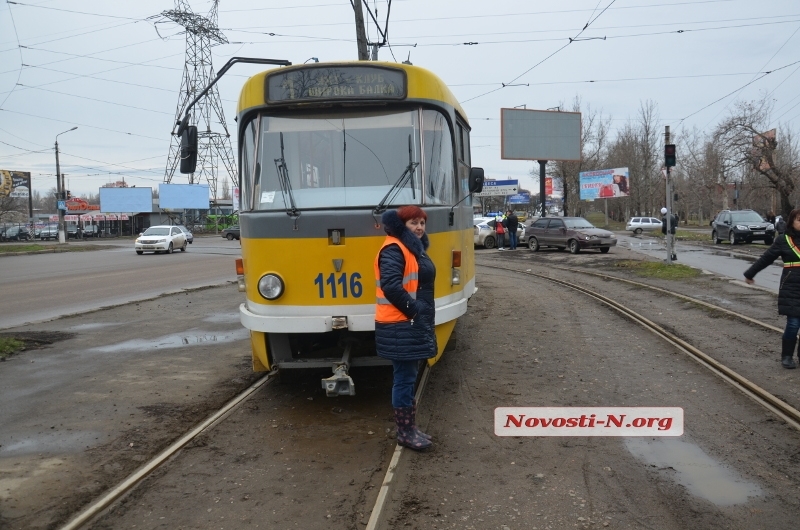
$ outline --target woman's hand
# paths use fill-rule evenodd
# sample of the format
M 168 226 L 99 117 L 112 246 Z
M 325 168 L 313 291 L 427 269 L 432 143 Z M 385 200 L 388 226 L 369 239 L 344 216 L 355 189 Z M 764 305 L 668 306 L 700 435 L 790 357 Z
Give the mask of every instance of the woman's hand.
M 745 278 L 745 283 L 747 283 L 749 285 L 753 285 L 755 283 L 754 279 Z

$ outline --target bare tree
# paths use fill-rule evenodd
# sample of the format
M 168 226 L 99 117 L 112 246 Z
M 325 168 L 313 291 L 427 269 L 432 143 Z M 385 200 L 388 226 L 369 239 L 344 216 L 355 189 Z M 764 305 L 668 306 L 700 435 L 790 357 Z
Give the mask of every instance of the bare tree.
M 714 132 L 714 140 L 720 144 L 726 167 L 739 172 L 740 180 L 751 171 L 763 178 L 777 191 L 780 201 L 779 211 L 786 217 L 793 207 L 793 197 L 796 193 L 798 176 L 800 172 L 800 151 L 796 138 L 790 129 L 782 127 L 770 129 L 771 102 L 765 97 L 762 101 L 737 103 L 731 114 L 718 125 Z
M 579 173 L 600 168 L 605 157 L 608 146 L 608 134 L 610 126 L 610 119 L 603 117 L 601 112 L 593 110 L 590 105 L 586 105 L 586 111 L 581 111 L 582 103 L 580 97 L 576 96 L 573 101 L 570 111 L 575 112 L 581 112 L 582 129 L 581 134 L 581 160 L 569 162 L 554 162 L 550 167 L 548 173 L 550 177 L 559 181 L 563 184 L 563 192 L 564 216 L 569 215 L 571 211 L 576 215 L 582 215 L 580 205 L 579 186 Z M 535 165 L 531 172 L 533 176 L 538 176 L 538 169 Z

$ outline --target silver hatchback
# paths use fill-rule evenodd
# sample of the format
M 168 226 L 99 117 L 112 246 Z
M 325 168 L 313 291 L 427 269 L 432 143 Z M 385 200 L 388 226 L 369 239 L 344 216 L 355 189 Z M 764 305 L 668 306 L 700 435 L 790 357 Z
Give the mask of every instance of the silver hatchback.
M 662 223 L 661 219 L 649 217 L 632 217 L 626 225 L 626 231 L 631 231 L 636 234 L 640 234 L 644 231 L 661 231 Z

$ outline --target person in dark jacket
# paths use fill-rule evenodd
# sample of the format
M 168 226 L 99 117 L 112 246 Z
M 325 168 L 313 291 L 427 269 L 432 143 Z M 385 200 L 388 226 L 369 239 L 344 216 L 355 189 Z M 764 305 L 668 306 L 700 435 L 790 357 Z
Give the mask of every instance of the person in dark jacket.
M 507 223 L 507 229 L 509 237 L 510 250 L 516 250 L 518 241 L 517 240 L 517 231 L 519 223 L 518 218 L 513 211 L 509 210 L 506 217 Z
M 402 207 L 395 211 L 388 211 L 383 214 L 382 221 L 387 237 L 375 260 L 376 290 L 376 310 L 375 339 L 377 354 L 381 357 L 392 360 L 394 371 L 392 402 L 397 429 L 397 440 L 399 445 L 416 450 L 426 449 L 432 445 L 430 437 L 416 428 L 414 390 L 420 361 L 434 357 L 438 351 L 434 329 L 435 317 L 434 283 L 436 272 L 434 264 L 426 252 L 429 242 L 425 230 L 427 215 L 420 207 L 411 205 Z
M 797 335 L 800 328 L 800 209 L 793 209 L 789 215 L 785 235 L 777 236 L 770 247 L 744 274 L 746 283 L 753 284 L 755 275 L 781 257 L 784 264 L 778 296 L 778 311 L 780 315 L 785 315 L 787 319 L 782 341 L 781 363 L 784 368 L 790 369 L 797 368 L 793 358 L 797 339 Z

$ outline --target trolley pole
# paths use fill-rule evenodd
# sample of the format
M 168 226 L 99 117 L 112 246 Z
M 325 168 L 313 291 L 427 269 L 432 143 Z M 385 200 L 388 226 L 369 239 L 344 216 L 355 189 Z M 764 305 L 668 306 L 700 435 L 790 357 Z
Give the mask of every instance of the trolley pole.
M 665 207 L 667 208 L 666 219 L 666 232 L 665 236 L 667 251 L 667 264 L 672 264 L 673 249 L 672 226 L 672 208 L 671 206 L 672 200 L 670 174 L 671 167 L 666 165 L 666 202 Z M 670 144 L 670 126 L 665 126 L 665 145 Z

